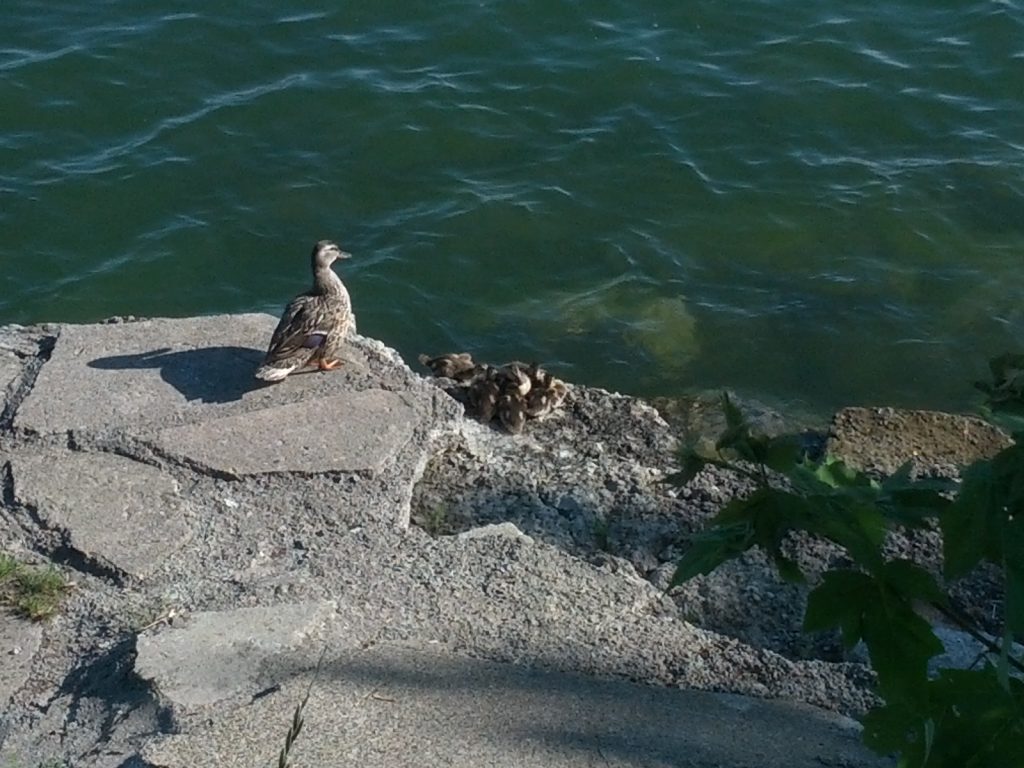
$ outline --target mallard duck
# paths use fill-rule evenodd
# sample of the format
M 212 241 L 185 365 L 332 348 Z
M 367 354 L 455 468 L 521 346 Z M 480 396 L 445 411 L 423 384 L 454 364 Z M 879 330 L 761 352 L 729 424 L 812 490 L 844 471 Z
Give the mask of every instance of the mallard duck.
M 341 364 L 340 349 L 354 324 L 350 298 L 347 290 L 331 266 L 335 260 L 350 258 L 350 254 L 343 251 L 333 242 L 322 240 L 314 246 L 311 257 L 313 276 L 313 286 L 311 290 L 295 297 L 286 307 L 272 338 L 263 363 L 254 374 L 257 379 L 272 382 L 280 381 L 296 370 L 308 365 L 316 365 L 322 370 L 330 370 Z

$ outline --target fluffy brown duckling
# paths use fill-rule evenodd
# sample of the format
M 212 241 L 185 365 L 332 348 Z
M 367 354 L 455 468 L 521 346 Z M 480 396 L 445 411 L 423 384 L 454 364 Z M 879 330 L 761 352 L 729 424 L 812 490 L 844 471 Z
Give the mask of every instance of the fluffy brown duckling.
M 536 369 L 532 387 L 525 399 L 525 409 L 528 417 L 540 419 L 545 417 L 562 404 L 569 390 L 563 381 L 555 378 L 549 373 L 540 369 Z
M 502 386 L 498 379 L 497 370 L 484 364 L 482 373 L 478 374 L 477 378 L 471 382 L 469 389 L 469 403 L 472 414 L 480 421 L 485 424 L 490 423 L 497 413 L 498 403 L 502 393 Z
M 510 393 L 504 393 L 499 399 L 497 405 L 497 414 L 500 422 L 507 431 L 513 434 L 520 434 L 523 430 L 527 416 L 525 400 L 521 397 Z
M 530 366 L 517 361 L 513 361 L 502 366 L 498 370 L 498 379 L 504 392 L 524 398 L 529 392 L 533 384 L 530 372 Z
M 435 376 L 452 379 L 458 381 L 469 381 L 479 373 L 481 367 L 476 365 L 469 353 L 450 353 L 433 357 L 423 354 L 419 355 L 418 359 L 420 363 L 430 369 Z

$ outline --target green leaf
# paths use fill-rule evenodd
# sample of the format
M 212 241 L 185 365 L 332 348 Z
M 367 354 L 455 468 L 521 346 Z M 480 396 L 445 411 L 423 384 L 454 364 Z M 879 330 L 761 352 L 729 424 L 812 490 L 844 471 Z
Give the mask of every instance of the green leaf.
M 728 428 L 747 427 L 746 420 L 742 412 L 732 401 L 727 391 L 723 391 L 721 398 L 721 407 Z
M 998 483 L 991 461 L 976 462 L 964 472 L 961 489 L 953 504 L 944 511 L 940 523 L 943 535 L 944 571 L 948 578 L 957 578 L 967 574 L 985 557 L 994 528 L 997 532 L 1002 527 Z
M 715 518 L 717 523 L 727 525 L 744 524 L 751 533 L 751 545 L 760 546 L 776 563 L 783 578 L 790 581 L 803 581 L 804 577 L 795 563 L 784 556 L 781 550 L 781 545 L 789 531 L 807 528 L 810 511 L 805 500 L 791 493 L 772 488 L 763 487 L 744 498 L 730 501 Z
M 954 502 L 943 514 L 940 522 L 943 533 L 946 576 L 955 578 L 966 574 L 983 559 L 1001 567 L 1005 560 L 1013 559 L 1011 553 L 1006 551 L 1007 542 L 1014 540 L 1008 529 L 1014 519 L 1024 514 L 1024 446 L 1014 444 L 1008 447 L 991 459 L 975 462 L 964 472 L 961 490 Z
M 929 519 L 939 516 L 951 503 L 949 495 L 958 488 L 958 484 L 950 478 L 933 478 L 911 479 L 910 475 L 913 463 L 908 461 L 880 484 L 881 495 L 878 502 L 888 519 L 898 524 L 913 528 L 925 527 Z
M 1006 525 L 1004 542 L 1005 552 L 1003 564 L 1005 573 L 1005 591 L 1004 608 L 1006 628 L 1017 639 L 1024 638 L 1024 514 L 1017 514 Z
M 897 561 L 886 565 L 878 576 L 842 569 L 826 572 L 821 583 L 809 596 L 804 622 L 805 631 L 815 631 L 836 627 L 840 628 L 845 647 L 852 647 L 861 638 L 866 643 L 873 667 L 877 674 L 880 693 L 888 700 L 919 702 L 926 679 L 928 658 L 942 652 L 943 647 L 928 623 L 912 609 L 912 599 L 932 596 L 937 588 L 927 575 L 911 563 Z
M 865 744 L 880 754 L 901 752 L 901 765 L 916 768 L 1019 768 L 1024 750 L 1024 684 L 1011 677 L 1008 687 L 1001 685 L 993 666 L 987 665 L 979 670 L 945 670 L 927 684 L 923 705 L 917 708 L 890 702 L 869 712 L 863 721 Z
M 827 457 L 825 461 L 821 462 L 815 470 L 815 475 L 820 482 L 832 488 L 849 487 L 858 487 L 877 488 L 877 483 L 866 475 L 848 466 L 840 459 L 833 457 Z
M 808 499 L 809 512 L 807 527 L 808 531 L 828 539 L 844 547 L 855 561 L 866 568 L 871 569 L 879 567 L 883 561 L 881 549 L 888 531 L 885 517 L 876 505 L 863 502 L 855 492 L 853 496 L 840 492 L 814 496 Z
M 909 604 L 882 591 L 876 604 L 864 613 L 863 638 L 868 648 L 872 666 L 877 675 L 879 692 L 888 701 L 905 701 L 920 706 L 924 697 L 924 690 L 927 679 L 927 663 L 930 658 L 943 652 L 944 648 L 927 621 L 918 615 Z
M 790 473 L 801 461 L 804 454 L 804 447 L 799 437 L 792 435 L 783 435 L 769 439 L 764 456 L 763 463 L 772 470 L 782 473 Z
M 810 632 L 820 631 L 837 627 L 841 629 L 844 646 L 851 649 L 862 637 L 863 617 L 871 600 L 875 597 L 876 592 L 873 581 L 866 574 L 846 569 L 836 569 L 825 573 L 822 583 L 809 594 L 804 619 L 804 630 Z
M 698 455 L 695 452 L 689 451 L 681 455 L 681 466 L 679 470 L 666 476 L 663 481 L 677 487 L 684 486 L 694 479 L 699 472 L 708 464 L 707 460 Z
M 945 593 L 939 586 L 931 573 L 909 560 L 899 559 L 886 562 L 882 569 L 882 578 L 888 586 L 896 591 L 906 600 L 921 600 L 942 605 L 946 603 L 947 597 Z
M 722 563 L 737 556 L 752 546 L 752 533 L 748 526 L 741 524 L 715 527 L 695 536 L 689 548 L 677 564 L 676 570 L 668 587 L 675 587 L 698 575 L 709 573 Z

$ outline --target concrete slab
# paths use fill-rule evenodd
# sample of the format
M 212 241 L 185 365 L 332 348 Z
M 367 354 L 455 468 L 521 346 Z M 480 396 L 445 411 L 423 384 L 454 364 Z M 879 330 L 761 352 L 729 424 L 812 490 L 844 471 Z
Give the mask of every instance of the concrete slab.
M 143 578 L 184 544 L 192 535 L 184 516 L 185 507 L 174 479 L 151 466 L 112 454 L 75 453 L 16 456 L 11 459 L 15 498 L 18 503 L 34 508 L 45 527 L 66 531 L 70 545 L 85 556 L 126 575 Z
M 38 649 L 42 638 L 42 628 L 40 624 L 21 619 L 8 613 L 0 611 L 0 682 L 0 708 L 5 708 L 10 699 L 28 679 L 34 655 Z
M 165 453 L 184 457 L 221 472 L 237 476 L 275 472 L 378 471 L 393 461 L 412 435 L 420 417 L 406 395 L 375 389 L 341 394 L 162 430 L 153 443 Z
M 459 768 L 607 768 L 687 766 L 691 768 L 820 768 L 823 764 L 859 768 L 892 765 L 862 748 L 854 722 L 806 706 L 728 695 L 646 686 L 456 657 L 438 649 L 384 645 L 327 662 L 314 682 L 303 713 L 304 727 L 289 755 L 295 765 L 351 765 L 363 768 L 417 768 L 442 765 Z M 281 690 L 256 699 L 246 707 L 205 712 L 207 726 L 153 741 L 142 750 L 146 765 L 162 768 L 236 767 L 275 764 L 296 707 L 305 694 L 311 675 L 308 671 L 283 683 Z
M 266 659 L 293 651 L 307 643 L 310 635 L 318 632 L 334 615 L 334 603 L 325 601 L 239 609 L 231 611 L 195 613 L 171 627 L 144 632 L 137 639 L 136 673 L 155 685 L 163 699 L 178 708 L 189 712 L 228 699 L 247 689 L 256 694 Z
M 18 410 L 15 427 L 43 434 L 79 429 L 104 429 L 131 424 L 159 421 L 193 408 L 217 411 L 217 407 L 237 401 L 258 387 L 252 376 L 277 321 L 266 313 L 203 318 L 159 319 L 129 323 L 63 326 L 49 361 L 43 367 L 33 388 Z

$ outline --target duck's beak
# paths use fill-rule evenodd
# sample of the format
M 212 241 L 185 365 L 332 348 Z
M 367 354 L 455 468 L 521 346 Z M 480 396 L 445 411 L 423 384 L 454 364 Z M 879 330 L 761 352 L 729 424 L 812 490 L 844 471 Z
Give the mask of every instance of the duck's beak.
M 339 250 L 338 249 L 338 254 L 337 259 L 348 259 L 352 257 L 351 253 Z

